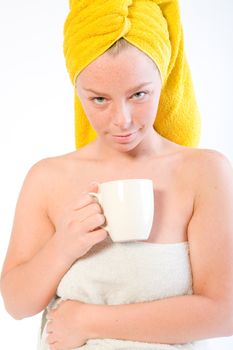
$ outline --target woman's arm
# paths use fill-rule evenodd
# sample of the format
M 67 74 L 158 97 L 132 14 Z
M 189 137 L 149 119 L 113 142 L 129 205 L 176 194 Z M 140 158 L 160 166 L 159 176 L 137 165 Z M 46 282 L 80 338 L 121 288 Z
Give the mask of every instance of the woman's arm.
M 44 309 L 55 294 L 58 283 L 69 266 L 65 260 L 61 258 L 62 247 L 58 239 L 54 235 L 55 229 L 47 215 L 47 179 L 51 178 L 52 174 L 50 170 L 51 166 L 49 160 L 45 159 L 37 163 L 31 168 L 26 177 L 18 199 L 15 214 L 10 243 L 1 275 L 1 291 L 7 311 L 15 318 L 18 319 L 34 315 Z
M 214 337 L 229 336 L 233 334 L 233 327 L 229 318 L 229 311 L 223 308 L 214 301 L 207 297 L 192 295 L 194 296 L 183 296 L 163 299 L 163 300 L 141 303 L 125 305 L 88 305 L 89 309 L 90 319 L 93 323 L 89 325 L 89 339 L 106 338 L 118 339 L 135 341 L 157 343 L 167 343 L 171 344 L 184 343 Z
M 107 234 L 105 230 L 99 228 L 105 221 L 99 205 L 94 198 L 86 193 L 74 195 L 74 200 L 65 206 L 57 200 L 56 192 L 60 191 L 61 196 L 65 195 L 61 183 L 65 182 L 64 173 L 64 163 L 53 158 L 40 161 L 31 168 L 26 178 L 18 200 L 10 243 L 1 276 L 1 291 L 7 311 L 15 318 L 19 319 L 37 314 L 44 309 L 55 295 L 59 282 L 75 260 L 86 254 L 91 247 L 106 238 Z M 51 204 L 61 205 L 60 216 L 57 220 L 55 228 L 48 215 Z M 97 190 L 96 185 L 92 185 L 86 190 L 92 192 Z
M 194 212 L 188 228 L 188 234 L 190 246 L 190 256 L 193 275 L 193 289 L 194 295 L 174 297 L 156 301 L 135 304 L 106 306 L 98 305 L 89 305 L 89 311 L 91 315 L 90 333 L 92 338 L 112 338 L 148 342 L 171 343 L 182 343 L 205 338 L 233 335 L 233 181 L 232 168 L 223 155 L 213 151 L 201 151 L 197 153 L 196 165 L 196 196 Z

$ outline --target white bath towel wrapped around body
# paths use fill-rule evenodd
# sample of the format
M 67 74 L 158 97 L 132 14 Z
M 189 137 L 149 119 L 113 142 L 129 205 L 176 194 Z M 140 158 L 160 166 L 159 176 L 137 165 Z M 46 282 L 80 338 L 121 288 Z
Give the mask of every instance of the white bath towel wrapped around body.
M 64 299 L 79 300 L 79 301 L 92 304 L 106 304 L 110 305 L 125 304 L 155 300 L 182 295 L 192 294 L 192 278 L 189 254 L 189 247 L 188 242 L 175 243 L 169 244 L 157 244 L 145 242 L 135 242 L 113 243 L 109 237 L 106 240 L 96 245 L 84 256 L 75 262 L 63 277 L 57 289 L 57 297 Z M 86 344 L 75 349 L 92 350 L 121 350 L 119 349 L 136 350 L 148 349 L 155 350 L 173 350 L 178 349 L 189 350 L 197 348 L 197 343 L 181 344 L 164 344 L 139 342 L 114 339 L 89 339 Z M 48 350 L 49 348 L 46 342 L 46 328 L 43 323 L 39 339 L 38 350 Z M 51 308 L 57 303 L 54 299 L 47 308 Z

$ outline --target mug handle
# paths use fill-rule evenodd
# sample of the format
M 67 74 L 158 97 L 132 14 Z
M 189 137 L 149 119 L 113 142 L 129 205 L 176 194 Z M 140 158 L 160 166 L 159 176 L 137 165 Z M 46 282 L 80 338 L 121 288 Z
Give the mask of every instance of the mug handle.
M 102 202 L 101 193 L 89 192 L 88 193 L 88 194 L 96 198 L 97 198 L 98 201 L 102 208 L 103 210 Z M 99 226 L 109 232 L 109 228 L 107 224 L 103 224 L 105 225 Z

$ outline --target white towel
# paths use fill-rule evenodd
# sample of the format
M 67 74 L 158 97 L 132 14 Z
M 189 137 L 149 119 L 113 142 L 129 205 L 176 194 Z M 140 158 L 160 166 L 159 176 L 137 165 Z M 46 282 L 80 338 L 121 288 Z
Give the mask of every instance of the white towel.
M 184 242 L 172 244 L 157 244 L 145 242 L 135 242 L 113 243 L 109 237 L 106 240 L 96 245 L 83 257 L 76 261 L 62 278 L 57 289 L 57 297 L 64 299 L 78 300 L 86 303 L 115 305 L 157 300 L 174 296 L 192 294 L 192 278 L 189 254 L 189 247 L 188 242 Z M 168 344 L 149 343 L 115 339 L 89 339 L 86 344 L 75 349 L 92 350 L 114 350 L 118 349 L 137 350 L 148 349 L 159 350 L 187 350 L 196 349 L 195 343 L 170 345 Z M 46 327 L 43 327 L 42 336 L 39 341 L 38 350 L 49 350 L 48 345 L 46 343 Z M 48 308 L 56 306 L 57 300 L 53 299 Z

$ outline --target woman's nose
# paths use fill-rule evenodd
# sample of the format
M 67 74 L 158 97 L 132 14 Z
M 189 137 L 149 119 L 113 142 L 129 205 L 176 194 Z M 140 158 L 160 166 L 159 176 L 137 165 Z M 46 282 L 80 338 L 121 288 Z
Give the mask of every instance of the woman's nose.
M 115 109 L 115 110 L 113 113 L 113 124 L 121 129 L 127 129 L 131 124 L 132 119 L 131 114 L 130 108 L 124 105 L 123 105 L 119 107 Z

